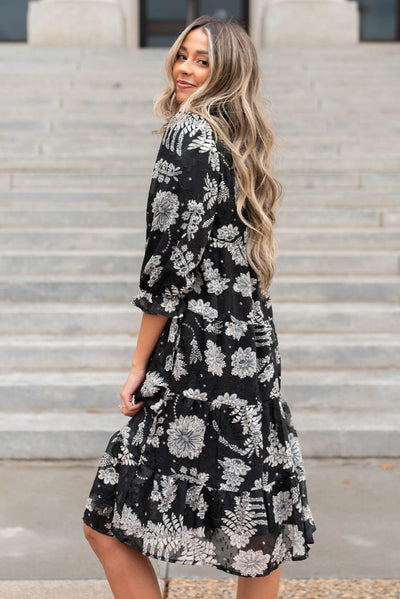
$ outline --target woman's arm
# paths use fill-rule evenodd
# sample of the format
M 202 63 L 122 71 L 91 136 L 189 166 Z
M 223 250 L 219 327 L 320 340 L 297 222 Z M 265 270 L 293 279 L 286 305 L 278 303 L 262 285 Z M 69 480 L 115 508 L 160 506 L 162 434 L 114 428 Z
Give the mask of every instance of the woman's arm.
M 132 361 L 132 368 L 139 369 L 146 369 L 148 361 L 163 330 L 169 317 L 162 314 L 153 314 L 143 313 L 141 325 L 139 332 L 136 348 Z
M 132 368 L 124 385 L 120 392 L 121 404 L 121 412 L 128 417 L 134 416 L 144 405 L 143 401 L 136 404 L 132 404 L 132 399 L 136 390 L 146 376 L 146 370 L 148 361 L 164 328 L 169 317 L 162 314 L 153 314 L 143 313 L 135 352 L 132 361 Z

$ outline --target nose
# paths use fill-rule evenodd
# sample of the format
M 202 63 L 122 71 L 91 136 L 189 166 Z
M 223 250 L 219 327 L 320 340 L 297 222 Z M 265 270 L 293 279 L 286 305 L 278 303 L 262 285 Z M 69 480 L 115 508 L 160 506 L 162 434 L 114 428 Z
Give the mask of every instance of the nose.
M 188 59 L 179 64 L 178 68 L 178 72 L 181 74 L 191 74 L 192 72 L 193 66 L 190 60 Z

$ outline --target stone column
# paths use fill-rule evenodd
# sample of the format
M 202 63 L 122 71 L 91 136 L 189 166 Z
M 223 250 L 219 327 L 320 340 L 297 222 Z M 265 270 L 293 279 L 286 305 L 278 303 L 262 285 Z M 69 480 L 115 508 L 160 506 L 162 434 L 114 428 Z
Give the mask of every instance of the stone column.
M 255 43 L 260 47 L 304 47 L 353 46 L 359 42 L 359 9 L 357 1 L 353 0 L 252 0 L 251 8 L 255 15 L 251 19 L 251 30 Z
M 29 2 L 27 27 L 28 33 L 28 43 L 35 46 L 70 47 L 135 47 L 139 46 L 138 15 L 139 0 L 41 0 L 33 2 Z

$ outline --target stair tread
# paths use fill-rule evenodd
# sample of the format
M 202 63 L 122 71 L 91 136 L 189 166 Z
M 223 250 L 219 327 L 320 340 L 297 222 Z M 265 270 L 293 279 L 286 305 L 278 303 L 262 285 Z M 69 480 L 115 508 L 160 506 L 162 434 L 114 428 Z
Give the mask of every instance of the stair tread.
M 54 372 L 50 371 L 33 372 L 29 371 L 16 371 L 4 373 L 0 373 L 0 386 L 6 386 L 12 384 L 16 386 L 26 386 L 61 385 L 93 385 L 100 386 L 104 384 L 118 384 L 126 378 L 127 374 L 125 370 L 103 371 L 87 371 L 83 372 L 75 371 Z M 327 384 L 340 386 L 344 384 L 349 385 L 372 385 L 376 384 L 383 385 L 400 385 L 400 370 L 374 370 L 339 370 L 331 372 L 324 370 L 295 370 L 286 372 L 281 376 L 285 383 L 294 384 L 309 384 L 322 385 Z
M 25 432 L 29 431 L 40 432 L 70 431 L 111 430 L 121 427 L 128 423 L 128 419 L 112 410 L 106 410 L 97 412 L 88 410 L 33 411 L 19 412 L 1 410 L 0 432 Z M 375 411 L 364 411 L 362 421 L 358 410 L 353 412 L 349 410 L 340 412 L 326 411 L 318 413 L 303 409 L 291 409 L 295 421 L 295 426 L 302 430 L 370 430 L 391 431 L 400 429 L 400 411 L 380 410 L 378 419 Z

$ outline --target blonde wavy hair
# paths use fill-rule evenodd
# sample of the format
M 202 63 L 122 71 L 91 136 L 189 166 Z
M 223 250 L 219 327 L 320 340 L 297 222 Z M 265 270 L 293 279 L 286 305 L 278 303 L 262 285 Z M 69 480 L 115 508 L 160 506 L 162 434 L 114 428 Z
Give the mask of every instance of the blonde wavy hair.
M 256 51 L 250 38 L 241 25 L 233 19 L 223 20 L 203 16 L 191 23 L 179 36 L 169 51 L 165 65 L 168 86 L 155 103 L 155 113 L 168 121 L 161 130 L 177 112 L 191 112 L 199 114 L 209 122 L 215 134 L 231 152 L 235 176 L 239 190 L 236 205 L 238 214 L 249 230 L 246 252 L 248 260 L 258 278 L 261 292 L 267 295 L 273 275 L 277 248 L 273 233 L 278 200 L 282 192 L 282 185 L 270 174 L 270 153 L 274 140 L 274 135 L 264 116 L 258 95 L 259 79 L 259 69 Z M 208 38 L 209 64 L 210 68 L 207 80 L 182 104 L 177 104 L 172 69 L 187 33 L 198 27 L 202 28 Z

